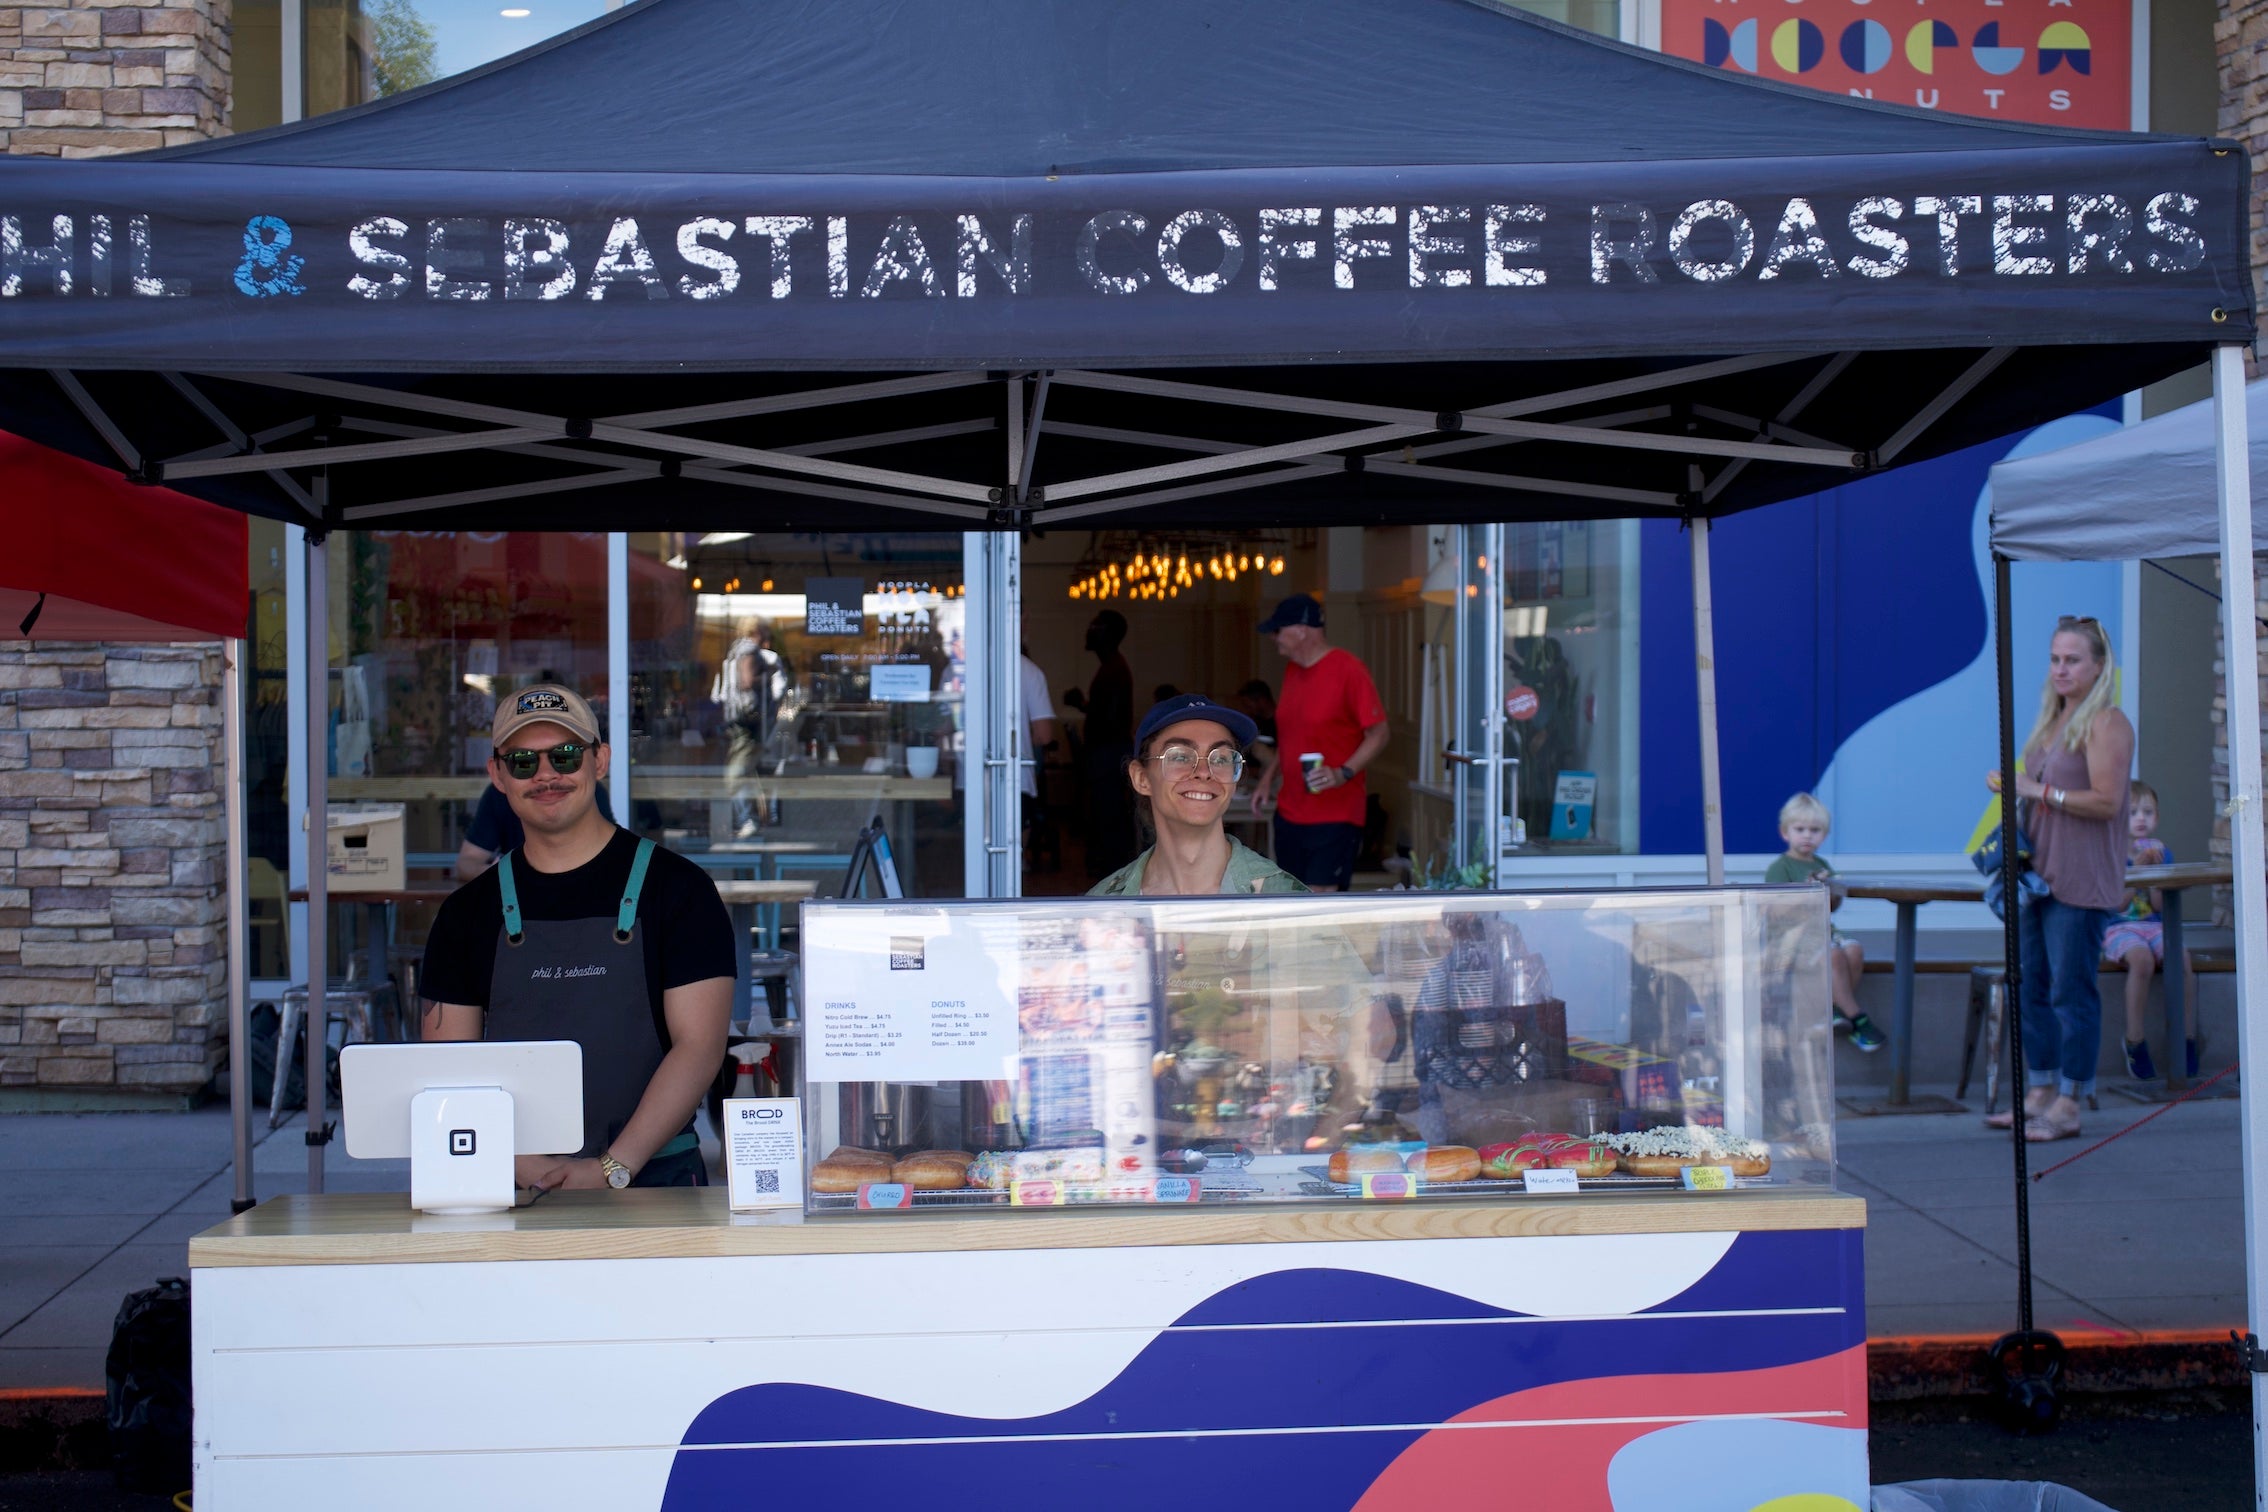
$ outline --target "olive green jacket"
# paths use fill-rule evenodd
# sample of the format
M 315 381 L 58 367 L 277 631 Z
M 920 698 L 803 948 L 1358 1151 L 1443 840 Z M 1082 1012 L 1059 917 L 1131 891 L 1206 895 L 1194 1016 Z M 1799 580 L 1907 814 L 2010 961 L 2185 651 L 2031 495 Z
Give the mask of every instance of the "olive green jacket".
M 1230 835 L 1231 854 L 1222 879 L 1221 894 L 1293 894 L 1310 892 L 1308 887 Z M 1131 862 L 1090 888 L 1089 896 L 1141 896 L 1146 869 L 1152 850 L 1146 849 Z

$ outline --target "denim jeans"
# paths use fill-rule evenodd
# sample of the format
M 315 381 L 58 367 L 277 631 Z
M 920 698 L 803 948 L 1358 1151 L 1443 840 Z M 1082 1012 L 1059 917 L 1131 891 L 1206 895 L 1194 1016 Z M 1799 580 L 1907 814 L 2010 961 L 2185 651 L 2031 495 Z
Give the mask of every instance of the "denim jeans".
M 2027 1087 L 2055 1086 L 2062 1095 L 2080 1099 L 2094 1092 L 2101 1037 L 2101 1005 L 2097 981 L 2102 936 L 2111 916 L 2106 911 L 2070 906 L 2051 897 L 2024 904 L 2019 911 L 2021 954 L 2021 1014 Z

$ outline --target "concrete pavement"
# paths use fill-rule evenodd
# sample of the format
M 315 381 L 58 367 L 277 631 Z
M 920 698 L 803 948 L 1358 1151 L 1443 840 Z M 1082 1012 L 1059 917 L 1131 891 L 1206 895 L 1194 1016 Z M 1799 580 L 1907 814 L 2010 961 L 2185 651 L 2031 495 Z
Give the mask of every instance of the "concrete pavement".
M 104 1349 L 122 1296 L 162 1275 L 185 1274 L 187 1238 L 227 1216 L 232 1189 L 228 1113 L 218 1105 L 187 1114 L 22 1114 L 0 1122 L 0 1393 L 101 1387 Z M 2238 1104 L 2228 1100 L 2184 1104 L 2032 1187 L 2036 1320 L 2076 1344 L 2138 1342 L 2153 1335 L 2218 1333 L 2243 1324 L 2244 1262 Z M 1841 1118 L 1837 1126 L 1843 1185 L 1870 1200 L 1867 1258 L 1870 1333 L 1880 1339 L 1986 1339 L 2015 1327 L 2015 1243 L 2008 1135 L 1985 1130 L 1976 1114 Z M 257 1119 L 256 1196 L 305 1190 L 305 1149 L 297 1117 L 271 1135 Z M 2080 1140 L 2032 1148 L 2037 1170 L 2144 1119 L 2151 1110 L 2108 1094 Z M 325 1166 L 330 1190 L 406 1190 L 406 1162 L 354 1162 L 334 1143 Z

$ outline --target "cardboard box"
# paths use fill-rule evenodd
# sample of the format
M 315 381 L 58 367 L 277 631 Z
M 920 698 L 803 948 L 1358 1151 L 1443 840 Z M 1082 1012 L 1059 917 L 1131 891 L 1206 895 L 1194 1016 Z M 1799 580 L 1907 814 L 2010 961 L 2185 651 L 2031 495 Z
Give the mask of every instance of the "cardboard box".
M 328 808 L 327 884 L 331 893 L 402 891 L 405 887 L 405 825 L 403 804 Z

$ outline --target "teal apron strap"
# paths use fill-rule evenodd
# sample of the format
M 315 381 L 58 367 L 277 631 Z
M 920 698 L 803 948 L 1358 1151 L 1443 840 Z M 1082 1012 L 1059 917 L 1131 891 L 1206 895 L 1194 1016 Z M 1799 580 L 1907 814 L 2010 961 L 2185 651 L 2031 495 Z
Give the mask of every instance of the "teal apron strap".
M 617 943 L 628 943 L 631 938 L 642 887 L 655 846 L 651 839 L 642 838 L 639 843 L 629 875 L 625 891 L 618 910 L 615 937 Z
M 512 866 L 512 854 L 508 852 L 500 857 L 497 866 L 502 899 L 503 920 L 508 944 L 519 945 L 524 941 L 525 934 Z

